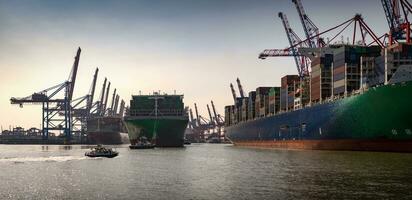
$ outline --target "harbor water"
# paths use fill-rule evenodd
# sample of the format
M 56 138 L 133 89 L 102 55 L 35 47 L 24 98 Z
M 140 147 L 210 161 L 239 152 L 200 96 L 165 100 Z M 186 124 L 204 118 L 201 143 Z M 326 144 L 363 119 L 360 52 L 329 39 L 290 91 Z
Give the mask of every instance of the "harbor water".
M 368 152 L 277 150 L 242 148 L 226 144 L 193 144 L 182 148 L 174 148 L 139 150 L 130 150 L 127 145 L 111 146 L 121 153 L 117 158 L 88 158 L 83 155 L 90 148 L 86 146 L 0 145 L 0 199 L 333 199 L 412 199 L 412 154 Z

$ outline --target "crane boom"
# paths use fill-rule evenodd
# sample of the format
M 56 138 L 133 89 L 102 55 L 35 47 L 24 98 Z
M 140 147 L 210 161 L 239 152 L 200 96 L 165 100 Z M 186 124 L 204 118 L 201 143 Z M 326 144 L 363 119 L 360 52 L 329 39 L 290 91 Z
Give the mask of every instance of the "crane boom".
M 381 0 L 382 5 L 384 10 L 388 25 L 390 29 L 391 30 L 396 29 L 394 28 L 398 26 L 396 19 L 395 21 L 395 17 L 393 11 L 392 13 L 393 9 L 391 0 Z
M 190 123 L 193 129 L 195 126 L 195 122 L 194 122 L 192 109 L 189 109 L 190 121 Z
M 105 93 L 107 78 L 105 78 L 104 81 L 101 92 L 100 101 L 98 110 L 98 114 L 100 115 L 102 114 L 103 106 L 104 97 Z
M 95 90 L 97 79 L 99 70 L 100 69 L 96 68 L 92 83 L 90 95 L 89 99 L 87 103 L 87 109 L 89 113 L 90 113 L 93 103 Z
M 317 26 L 313 23 L 305 12 L 301 0 L 292 0 L 292 1 L 295 5 L 301 21 L 306 37 L 306 38 L 308 41 L 308 46 L 311 48 L 320 47 L 319 33 L 319 30 Z M 315 36 L 316 34 L 316 37 L 312 37 Z
M 110 113 L 108 114 L 113 115 L 114 106 L 116 95 L 116 88 L 115 88 L 113 93 L 112 98 L 110 110 Z
M 73 66 L 72 71 L 69 78 L 70 83 L 68 95 L 68 100 L 70 101 L 72 100 L 75 84 L 78 68 L 80 58 L 81 48 L 79 47 L 76 54 L 75 59 Z
M 210 109 L 209 105 L 207 103 L 207 108 L 210 120 L 211 121 L 209 122 L 214 124 L 214 122 Z
M 117 113 L 118 109 L 119 99 L 120 98 L 119 95 L 116 95 L 114 108 L 112 112 L 112 115 L 115 115 L 113 116 L 117 115 L 118 111 Z
M 213 101 L 211 101 L 211 104 L 215 119 L 216 122 L 219 126 L 220 122 L 216 111 L 215 106 Z
M 302 41 L 293 30 L 290 26 L 287 17 L 284 13 L 280 12 L 279 11 L 278 15 L 281 20 L 289 42 L 289 44 L 292 48 L 289 49 L 291 50 L 293 55 L 298 55 L 298 47 L 303 47 L 305 43 L 302 43 Z M 296 64 L 299 76 L 302 77 L 308 75 L 308 70 L 307 63 L 305 58 L 301 56 L 294 56 L 295 64 Z M 296 44 L 301 44 L 297 46 L 296 46 Z M 294 46 L 295 46 L 297 47 L 293 47 Z
M 243 88 L 240 82 L 240 80 L 238 77 L 237 80 L 236 79 L 238 87 L 241 98 L 244 98 L 245 97 L 244 94 Z
M 198 104 L 194 103 L 195 108 L 196 120 L 198 126 L 200 126 L 201 123 L 200 122 L 199 114 L 198 113 L 197 105 Z
M 119 116 L 122 117 L 123 117 L 125 108 L 125 104 L 124 100 L 121 100 L 119 112 Z
M 236 98 L 236 93 L 234 89 L 233 85 L 231 82 L 230 86 L 233 98 L 233 99 L 236 105 L 236 100 L 237 96 Z
M 109 82 L 108 85 L 105 95 L 105 98 L 103 106 L 102 115 L 103 116 L 106 112 L 107 105 L 108 101 L 108 98 L 110 90 L 111 82 Z

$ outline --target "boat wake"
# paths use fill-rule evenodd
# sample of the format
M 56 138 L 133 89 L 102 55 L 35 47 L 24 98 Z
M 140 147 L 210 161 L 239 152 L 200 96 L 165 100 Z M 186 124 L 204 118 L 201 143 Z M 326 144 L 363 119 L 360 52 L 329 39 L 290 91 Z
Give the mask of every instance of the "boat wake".
M 16 164 L 18 164 L 28 162 L 63 162 L 76 160 L 80 160 L 89 159 L 83 156 L 50 156 L 48 157 L 10 157 L 0 158 L 0 163 L 3 162 L 12 162 Z

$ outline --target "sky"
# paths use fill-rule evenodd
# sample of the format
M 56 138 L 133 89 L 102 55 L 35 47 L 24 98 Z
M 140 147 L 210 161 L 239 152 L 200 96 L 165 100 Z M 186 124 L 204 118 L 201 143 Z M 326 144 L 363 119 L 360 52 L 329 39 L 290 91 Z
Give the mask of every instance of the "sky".
M 74 96 L 79 97 L 88 93 L 95 68 L 100 68 L 95 98 L 99 98 L 103 80 L 106 76 L 123 100 L 129 102 L 132 94 L 148 94 L 155 91 L 184 94 L 184 103 L 191 108 L 197 102 L 201 116 L 208 117 L 206 106 L 213 99 L 219 114 L 224 115 L 224 106 L 234 103 L 229 86 L 239 77 L 246 93 L 260 86 L 280 86 L 280 78 L 287 74 L 296 74 L 297 70 L 291 57 L 258 59 L 258 54 L 265 48 L 284 48 L 289 45 L 281 22 L 276 13 L 282 11 L 287 15 L 291 26 L 300 37 L 304 38 L 303 30 L 294 5 L 291 0 L 116 0 L 18 0 L 0 0 L 0 112 L 0 124 L 4 130 L 10 126 L 41 127 L 41 105 L 25 105 L 21 108 L 10 104 L 10 97 L 25 97 L 65 81 L 69 76 L 77 48 L 82 49 Z M 322 30 L 332 27 L 352 17 L 357 13 L 361 13 L 366 22 L 377 35 L 382 35 L 388 28 L 382 7 L 379 0 L 346 1 L 328 0 L 302 0 L 306 12 L 315 24 Z M 346 38 L 352 35 L 348 32 L 344 32 Z

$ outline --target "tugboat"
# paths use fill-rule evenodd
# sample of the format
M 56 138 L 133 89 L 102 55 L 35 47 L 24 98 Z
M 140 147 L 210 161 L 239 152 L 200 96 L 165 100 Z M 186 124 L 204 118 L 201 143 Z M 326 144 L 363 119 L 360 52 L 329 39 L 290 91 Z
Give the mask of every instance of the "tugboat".
M 144 137 L 140 137 L 137 143 L 129 146 L 130 149 L 153 149 L 156 145 L 149 142 L 147 138 L 143 136 Z
M 106 148 L 100 145 L 97 145 L 97 147 L 92 148 L 92 151 L 88 152 L 85 153 L 85 156 L 92 157 L 103 157 L 112 158 L 118 156 L 119 153 L 118 152 L 111 149 Z

